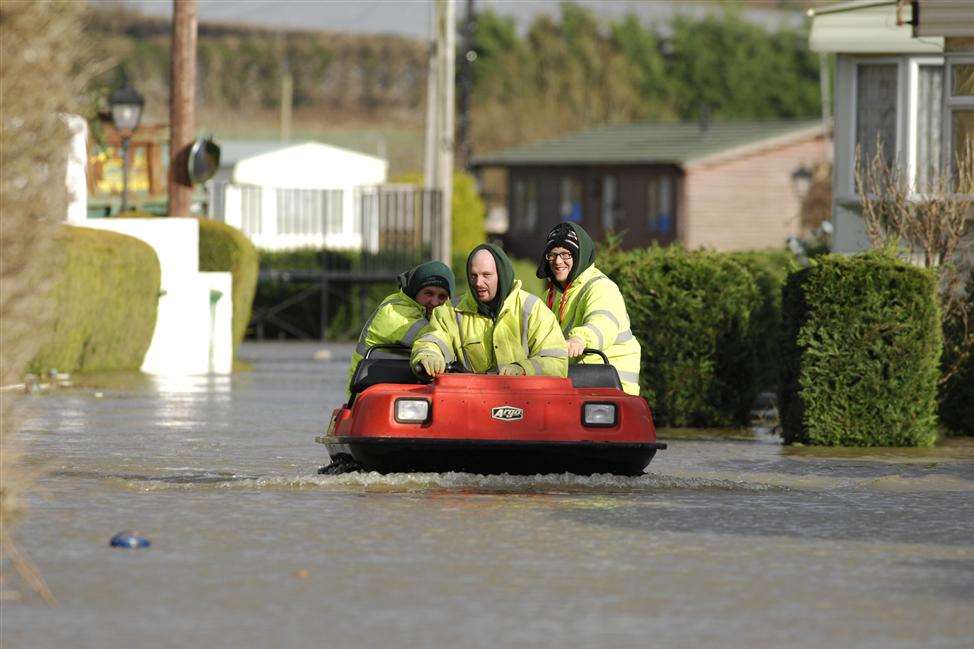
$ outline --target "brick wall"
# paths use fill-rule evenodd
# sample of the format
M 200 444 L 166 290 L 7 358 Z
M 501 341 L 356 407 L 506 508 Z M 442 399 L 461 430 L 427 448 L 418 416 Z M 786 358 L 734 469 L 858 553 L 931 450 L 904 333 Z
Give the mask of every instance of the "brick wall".
M 816 163 L 830 158 L 831 144 L 824 136 L 811 136 L 805 140 L 732 157 L 724 157 L 688 164 L 685 168 L 684 199 L 680 239 L 688 249 L 703 247 L 721 251 L 774 248 L 783 248 L 788 235 L 798 235 L 800 202 L 792 182 L 792 173 L 803 165 L 810 169 Z

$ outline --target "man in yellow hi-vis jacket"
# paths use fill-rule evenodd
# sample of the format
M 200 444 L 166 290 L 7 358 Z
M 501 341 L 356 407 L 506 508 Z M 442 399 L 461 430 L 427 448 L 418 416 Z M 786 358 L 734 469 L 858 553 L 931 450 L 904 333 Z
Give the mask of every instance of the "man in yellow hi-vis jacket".
M 413 346 L 411 361 L 415 370 L 435 377 L 445 371 L 447 363 L 457 361 L 468 371 L 479 373 L 496 372 L 503 375 L 546 375 L 563 377 L 567 375 L 568 356 L 564 337 L 551 311 L 535 296 L 521 289 L 510 261 L 501 249 L 491 244 L 482 244 L 473 249 L 467 260 L 469 293 L 454 303 L 446 303 L 434 309 L 429 325 L 423 329 Z
M 346 383 L 347 395 L 355 371 L 364 354 L 370 347 L 381 344 L 398 344 L 408 347 L 412 345 L 422 328 L 428 324 L 428 318 L 435 307 L 447 301 L 454 292 L 455 278 L 451 269 L 438 260 L 422 264 L 399 276 L 400 290 L 386 297 L 373 313 L 361 331 L 356 349 L 353 353 Z
M 583 228 L 573 223 L 559 223 L 549 233 L 536 276 L 548 279 L 547 305 L 556 315 L 566 338 L 570 362 L 601 363 L 601 359 L 594 355 L 582 356 L 582 349 L 591 348 L 603 351 L 618 372 L 624 391 L 638 396 L 641 347 L 630 330 L 630 322 L 623 298 L 616 284 L 595 267 L 595 245 Z

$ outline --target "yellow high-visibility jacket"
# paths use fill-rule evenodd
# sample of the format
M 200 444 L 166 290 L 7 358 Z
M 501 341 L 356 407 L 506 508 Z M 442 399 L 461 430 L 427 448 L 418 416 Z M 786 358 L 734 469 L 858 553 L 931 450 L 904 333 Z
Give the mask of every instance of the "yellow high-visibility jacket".
M 350 392 L 350 386 L 355 370 L 368 348 L 381 344 L 400 344 L 408 347 L 412 345 L 418 334 L 428 323 L 424 306 L 413 300 L 401 290 L 386 297 L 372 314 L 361 331 L 356 348 L 352 356 L 346 383 L 346 397 Z
M 602 350 L 617 371 L 626 393 L 638 395 L 641 347 L 630 329 L 630 322 L 623 298 L 616 284 L 594 266 L 590 266 L 576 277 L 565 293 L 556 293 L 551 310 L 556 314 L 560 313 L 562 301 L 567 300 L 561 325 L 565 338 L 577 337 L 583 340 L 586 347 Z M 570 361 L 585 363 L 603 363 L 599 356 L 590 355 Z
M 413 346 L 411 362 L 415 368 L 422 354 L 435 354 L 443 357 L 447 363 L 458 361 L 469 371 L 483 373 L 497 369 L 501 365 L 516 364 L 523 368 L 526 375 L 545 375 L 566 377 L 568 360 L 565 340 L 553 314 L 538 297 L 520 289 L 521 282 L 516 280 L 497 317 L 493 319 L 479 312 L 477 300 L 469 292 L 455 303 L 446 303 L 434 309 L 429 325 L 421 331 Z

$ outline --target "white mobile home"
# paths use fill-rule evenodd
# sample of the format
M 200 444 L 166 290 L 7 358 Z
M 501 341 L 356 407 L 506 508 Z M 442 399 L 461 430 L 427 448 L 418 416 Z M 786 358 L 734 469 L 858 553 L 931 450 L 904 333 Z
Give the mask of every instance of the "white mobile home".
M 210 217 L 242 229 L 259 248 L 273 250 L 306 247 L 341 249 L 362 249 L 362 235 L 356 213 L 362 193 L 387 182 L 388 163 L 380 158 L 324 144 L 311 142 L 295 145 L 261 142 L 228 142 L 222 145 L 221 169 L 211 182 Z

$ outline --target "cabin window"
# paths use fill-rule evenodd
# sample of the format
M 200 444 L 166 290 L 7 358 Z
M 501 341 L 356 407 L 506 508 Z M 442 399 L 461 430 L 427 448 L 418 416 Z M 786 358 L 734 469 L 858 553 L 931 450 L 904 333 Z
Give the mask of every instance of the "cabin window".
M 674 179 L 670 176 L 660 176 L 647 179 L 647 206 L 648 214 L 647 225 L 650 232 L 665 234 L 671 233 L 673 228 L 674 206 Z
M 562 220 L 577 223 L 582 223 L 584 218 L 582 203 L 582 183 L 578 178 L 570 177 L 562 177 L 560 184 L 560 215 Z
M 856 146 L 860 153 L 862 164 L 867 165 L 875 158 L 878 146 L 882 146 L 882 156 L 888 166 L 894 165 L 897 146 L 898 63 L 863 63 L 857 66 L 855 98 L 856 102 Z
M 603 179 L 602 203 L 601 207 L 602 215 L 602 229 L 607 232 L 616 230 L 617 224 L 617 212 L 619 207 L 618 194 L 618 180 L 616 176 L 606 175 Z
M 523 232 L 535 232 L 537 228 L 538 216 L 538 184 L 537 179 L 515 179 L 513 186 L 514 218 L 513 226 L 515 230 Z

